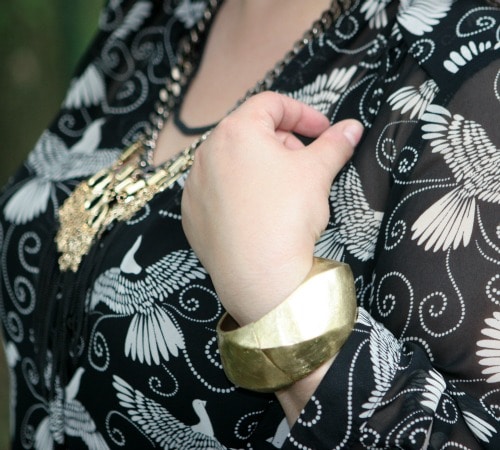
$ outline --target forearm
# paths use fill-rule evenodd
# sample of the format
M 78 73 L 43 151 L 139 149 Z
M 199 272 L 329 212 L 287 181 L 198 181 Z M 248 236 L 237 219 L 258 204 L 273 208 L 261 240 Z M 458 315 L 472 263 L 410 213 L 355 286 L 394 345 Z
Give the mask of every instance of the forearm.
M 347 448 L 403 448 L 407 449 L 442 448 L 446 443 L 472 449 L 479 448 L 498 448 L 500 437 L 496 430 L 495 420 L 489 415 L 480 398 L 471 395 L 449 381 L 444 375 L 434 368 L 429 356 L 419 346 L 400 342 L 379 323 L 374 321 L 366 311 L 360 308 L 357 322 L 353 332 L 329 369 L 322 375 L 322 379 L 301 414 L 301 420 L 295 422 L 289 439 L 283 449 L 297 448 L 298 443 L 305 448 L 334 448 L 343 446 Z M 300 395 L 294 391 L 291 395 L 295 402 Z M 291 409 L 290 404 L 285 406 L 288 415 Z
M 293 427 L 300 414 L 315 392 L 333 363 L 336 357 L 334 356 L 313 372 L 311 374 L 295 383 L 287 388 L 277 391 L 276 396 L 282 407 L 285 413 L 289 426 Z

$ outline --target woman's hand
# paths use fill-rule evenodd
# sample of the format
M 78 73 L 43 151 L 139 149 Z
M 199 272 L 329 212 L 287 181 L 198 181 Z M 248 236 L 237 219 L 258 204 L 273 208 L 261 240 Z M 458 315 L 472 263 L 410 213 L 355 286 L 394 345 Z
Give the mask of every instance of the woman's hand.
M 303 280 L 311 268 L 315 242 L 326 227 L 329 217 L 329 194 L 333 179 L 350 157 L 362 133 L 362 126 L 354 120 L 343 121 L 330 128 L 328 119 L 308 106 L 282 95 L 266 92 L 253 97 L 222 121 L 215 129 L 209 138 L 197 151 L 194 164 L 187 179 L 182 200 L 182 217 L 184 230 L 191 245 L 212 279 L 218 295 L 226 310 L 241 325 L 257 320 L 284 300 Z M 315 139 L 310 145 L 304 146 L 292 133 L 296 133 Z

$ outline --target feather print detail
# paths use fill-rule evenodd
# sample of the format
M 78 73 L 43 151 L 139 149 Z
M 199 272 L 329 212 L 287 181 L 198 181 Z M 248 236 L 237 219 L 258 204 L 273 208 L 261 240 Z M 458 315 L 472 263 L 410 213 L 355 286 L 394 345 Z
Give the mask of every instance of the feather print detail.
M 184 24 L 186 28 L 190 28 L 194 26 L 197 21 L 201 18 L 206 7 L 205 2 L 201 1 L 182 0 L 182 3 L 176 8 L 174 13 L 177 19 Z
M 421 245 L 425 243 L 425 249 L 428 250 L 434 247 L 432 251 L 445 250 L 450 248 L 457 249 L 462 243 L 465 248 L 469 243 L 472 233 L 475 216 L 476 201 L 474 197 L 468 196 L 466 192 L 459 188 L 455 188 L 427 209 L 418 219 L 412 227 L 413 232 L 412 239 L 419 239 L 417 244 Z
M 343 260 L 345 250 L 349 251 L 351 254 L 362 261 L 366 261 L 373 258 L 378 234 L 384 213 L 373 210 L 367 202 L 358 172 L 352 164 L 340 175 L 338 180 L 333 184 L 330 195 L 330 201 L 332 205 L 334 222 L 333 227 L 325 231 L 316 244 L 315 255 L 336 260 Z
M 150 266 L 143 269 L 136 261 L 134 257 L 142 242 L 142 236 L 140 236 L 125 256 L 120 266 L 109 269 L 98 277 L 90 295 L 90 309 L 95 309 L 98 304 L 103 302 L 115 313 L 132 317 L 125 341 L 125 355 L 149 365 L 161 363 L 161 358 L 168 361 L 171 355 L 178 356 L 178 349 L 184 349 L 184 338 L 161 303 L 175 291 L 178 290 L 193 280 L 206 278 L 206 272 L 200 267 L 197 259 L 191 251 L 181 250 L 169 254 Z
M 78 109 L 84 107 L 88 107 L 99 104 L 105 98 L 105 89 L 104 80 L 101 74 L 95 65 L 91 64 L 79 78 L 72 81 L 71 85 L 63 105 L 66 108 Z
M 84 368 L 78 368 L 65 390 L 65 394 L 63 397 L 61 386 L 56 386 L 56 398 L 50 402 L 48 406 L 49 416 L 43 419 L 35 432 L 35 450 L 49 450 L 54 448 L 54 443 L 60 444 L 64 443 L 64 434 L 73 437 L 77 437 L 84 441 L 89 450 L 110 450 L 101 434 L 97 430 L 94 422 L 85 408 L 76 398 L 79 390 L 81 378 L 84 372 Z
M 165 450 L 204 450 L 208 449 L 215 450 L 222 450 L 227 449 L 213 437 L 213 431 L 210 419 L 205 409 L 206 403 L 200 400 L 193 400 L 193 408 L 199 418 L 199 423 L 192 426 L 185 425 L 177 419 L 165 408 L 153 400 L 146 397 L 139 391 L 133 388 L 126 382 L 118 376 L 113 376 L 113 383 L 120 405 L 125 408 L 132 421 L 141 429 L 144 434 L 153 440 Z
M 356 322 L 361 325 L 365 326 L 366 327 L 371 327 L 375 322 L 374 320 L 368 312 L 362 307 L 358 307 L 358 314 Z
M 50 195 L 52 191 L 52 185 L 50 181 L 42 178 L 33 178 L 14 194 L 5 206 L 4 213 L 8 220 L 18 225 L 27 223 L 46 211 L 50 199 Z
M 482 358 L 479 362 L 479 364 L 487 367 L 481 372 L 485 375 L 489 375 L 487 381 L 489 383 L 500 383 L 500 312 L 494 312 L 492 317 L 486 318 L 485 322 L 488 327 L 481 330 L 481 333 L 488 338 L 477 342 L 477 346 L 482 349 L 475 353 Z
M 293 98 L 301 101 L 314 108 L 324 114 L 327 114 L 332 106 L 337 102 L 341 95 L 349 85 L 357 69 L 356 65 L 348 68 L 334 69 L 328 77 L 325 73 L 320 75 L 311 83 L 298 90 L 288 94 Z
M 327 188 L 326 230 L 315 238 L 314 254 L 343 260 L 351 265 L 359 304 L 357 320 L 351 336 L 330 371 L 291 429 L 274 395 L 248 393 L 227 382 L 220 360 L 214 326 L 222 308 L 207 274 L 189 247 L 182 229 L 180 203 L 186 172 L 172 189 L 151 200 L 135 217 L 109 230 L 89 257 L 80 279 L 87 325 L 82 333 L 73 333 L 74 307 L 65 321 L 65 308 L 57 308 L 61 328 L 49 327 L 51 343 L 65 327 L 75 339 L 66 380 L 40 370 L 35 357 L 41 334 L 33 331 L 33 314 L 43 313 L 39 281 L 56 261 L 44 248 L 52 242 L 58 208 L 77 183 L 112 163 L 127 144 L 148 129 L 169 69 L 182 55 L 186 37 L 198 36 L 196 65 L 202 57 L 207 34 L 196 22 L 213 0 L 106 0 L 99 34 L 85 54 L 60 110 L 40 143 L 0 194 L 0 313 L 11 374 L 11 398 L 16 404 L 11 442 L 28 450 L 87 449 L 221 450 L 230 447 L 242 449 L 439 449 L 500 448 L 499 388 L 500 384 L 500 229 L 494 185 L 500 173 L 496 155 L 500 144 L 493 114 L 500 101 L 500 74 L 493 47 L 499 47 L 500 14 L 486 3 L 457 0 L 360 0 L 347 2 L 337 20 L 317 12 L 321 25 L 303 35 L 308 42 L 285 54 L 287 65 L 273 86 L 327 114 L 331 124 L 351 116 L 366 124 L 363 143 Z M 56 288 L 75 277 L 55 273 L 46 280 Z M 71 304 L 71 289 L 61 289 L 52 304 Z M 222 20 L 233 2 L 221 0 L 222 6 L 209 17 Z M 268 187 L 272 191 L 276 173 L 271 170 Z M 490 154 L 484 136 L 497 147 Z M 255 23 L 257 29 L 273 21 Z
M 148 1 L 139 1 L 135 3 L 131 9 L 125 17 L 123 22 L 113 33 L 112 38 L 124 40 L 131 32 L 139 30 L 146 19 L 150 16 L 152 7 L 152 3 Z
M 469 41 L 468 45 L 462 45 L 459 51 L 452 51 L 449 56 L 450 57 L 443 62 L 444 66 L 449 72 L 453 73 L 457 73 L 462 67 L 466 65 L 470 62 L 477 56 L 482 53 L 493 48 L 491 41 L 483 42 L 477 44 L 473 41 Z
M 425 244 L 426 251 L 432 248 L 435 252 L 439 250 L 456 249 L 461 245 L 465 246 L 469 244 L 475 220 L 476 201 L 480 200 L 496 204 L 500 203 L 500 178 L 497 173 L 500 166 L 500 153 L 480 124 L 465 118 L 457 114 L 453 116 L 443 107 L 431 105 L 421 119 L 425 122 L 422 128 L 424 133 L 423 138 L 431 141 L 432 152 L 442 154 L 458 185 L 428 208 L 415 222 L 412 227 L 412 239 L 418 239 L 418 245 Z
M 401 114 L 405 114 L 411 110 L 410 114 L 410 118 L 421 118 L 425 112 L 429 104 L 431 104 L 439 90 L 437 85 L 434 80 L 427 80 L 417 88 L 413 86 L 404 87 L 395 92 L 388 98 L 388 102 L 393 110 L 400 110 Z
M 400 345 L 393 335 L 387 330 L 375 321 L 372 321 L 372 329 L 370 335 L 370 351 L 375 387 L 372 391 L 368 401 L 362 405 L 364 412 L 360 414 L 360 418 L 369 418 L 380 403 L 390 388 L 395 373 L 398 367 L 399 359 L 399 355 L 401 350 Z
M 491 437 L 497 432 L 495 427 L 490 424 L 484 420 L 472 413 L 468 411 L 464 411 L 463 414 L 465 420 L 468 426 L 477 438 L 484 442 L 489 442 Z
M 360 12 L 365 14 L 365 19 L 369 21 L 369 24 L 371 28 L 379 29 L 385 27 L 388 22 L 387 14 L 385 10 L 386 6 L 388 5 L 390 0 L 366 0 L 360 8 Z
M 72 147 L 68 149 L 62 140 L 54 134 L 48 131 L 44 133 L 27 159 L 27 166 L 34 172 L 34 176 L 26 181 L 24 185 L 12 196 L 6 204 L 4 211 L 5 217 L 10 221 L 16 224 L 24 224 L 34 219 L 46 210 L 54 187 L 54 183 L 70 179 L 88 176 L 111 164 L 119 154 L 120 150 L 105 150 L 95 151 L 101 139 L 101 129 L 104 119 L 98 119 L 89 126 L 80 140 Z
M 423 398 L 420 402 L 423 408 L 428 410 L 433 413 L 436 411 L 441 398 L 446 388 L 446 385 L 443 377 L 435 370 L 431 370 L 426 378 L 425 383 L 426 383 L 424 392 L 422 395 Z
M 397 19 L 400 25 L 409 32 L 417 36 L 421 36 L 432 31 L 435 26 L 446 16 L 454 0 L 441 0 L 437 2 L 433 0 L 401 0 Z

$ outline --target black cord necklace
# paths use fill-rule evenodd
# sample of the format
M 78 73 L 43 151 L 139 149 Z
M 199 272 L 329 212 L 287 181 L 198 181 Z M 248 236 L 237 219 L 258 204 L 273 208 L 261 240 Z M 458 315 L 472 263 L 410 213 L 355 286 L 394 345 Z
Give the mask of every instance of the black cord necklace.
M 61 271 L 77 271 L 81 261 L 106 229 L 115 221 L 129 220 L 157 194 L 168 188 L 191 167 L 196 150 L 208 136 L 213 127 L 209 126 L 193 143 L 164 164 L 154 168 L 152 161 L 153 154 L 159 134 L 166 122 L 181 102 L 186 88 L 195 73 L 195 67 L 200 60 L 204 40 L 211 22 L 223 0 L 209 0 L 203 16 L 180 42 L 177 62 L 172 68 L 164 88 L 160 92 L 160 97 L 151 116 L 151 125 L 137 142 L 131 145 L 111 167 L 102 170 L 92 177 L 78 185 L 59 210 L 60 227 L 56 237 L 57 248 L 60 254 L 59 265 Z M 284 57 L 236 103 L 233 109 L 255 94 L 269 89 L 287 65 L 311 41 L 323 33 L 340 15 L 350 4 L 350 0 L 334 0 L 331 5 Z
M 217 122 L 208 125 L 198 126 L 191 126 L 186 123 L 181 117 L 181 104 L 177 104 L 173 109 L 171 113 L 173 123 L 178 130 L 185 136 L 193 137 L 201 135 L 207 133 L 217 125 Z

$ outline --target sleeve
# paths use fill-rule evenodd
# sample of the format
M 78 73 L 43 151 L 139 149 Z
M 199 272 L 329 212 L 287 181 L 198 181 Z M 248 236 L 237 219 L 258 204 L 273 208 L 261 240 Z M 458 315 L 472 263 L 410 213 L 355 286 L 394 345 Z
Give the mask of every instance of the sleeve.
M 499 64 L 498 58 L 463 84 L 450 101 L 435 99 L 416 125 L 415 132 L 405 145 L 415 159 L 405 161 L 404 167 L 413 167 L 409 175 L 393 174 L 393 183 L 381 229 L 376 253 L 371 293 L 362 304 L 354 331 L 291 431 L 284 448 L 317 449 L 350 448 L 461 449 L 500 448 L 499 398 L 500 368 L 500 243 L 499 212 L 500 195 Z

